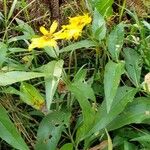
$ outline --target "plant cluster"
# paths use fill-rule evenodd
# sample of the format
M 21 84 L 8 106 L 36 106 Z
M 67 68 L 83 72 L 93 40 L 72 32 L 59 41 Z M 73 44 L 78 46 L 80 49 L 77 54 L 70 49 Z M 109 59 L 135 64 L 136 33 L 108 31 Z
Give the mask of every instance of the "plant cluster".
M 148 14 L 143 18 L 138 17 L 136 12 L 130 10 L 125 7 L 125 0 L 121 4 L 111 0 L 90 0 L 82 1 L 85 12 L 71 16 L 65 20 L 65 25 L 60 26 L 57 21 L 53 21 L 48 31 L 44 26 L 39 27 L 42 34 L 35 33 L 35 29 L 28 23 L 18 18 L 18 15 L 13 15 L 16 8 L 22 1 L 14 0 L 8 12 L 7 0 L 4 0 L 4 11 L 0 13 L 0 79 L 1 94 L 0 107 L 0 131 L 1 145 L 2 149 L 11 149 L 10 147 L 21 150 L 27 150 L 31 149 L 40 150 L 100 150 L 111 149 L 122 150 L 143 150 L 150 149 L 150 130 L 149 126 L 150 118 L 150 38 L 150 25 L 148 22 L 149 17 Z M 113 11 L 113 7 L 117 8 L 118 14 Z M 26 11 L 27 4 L 21 11 Z

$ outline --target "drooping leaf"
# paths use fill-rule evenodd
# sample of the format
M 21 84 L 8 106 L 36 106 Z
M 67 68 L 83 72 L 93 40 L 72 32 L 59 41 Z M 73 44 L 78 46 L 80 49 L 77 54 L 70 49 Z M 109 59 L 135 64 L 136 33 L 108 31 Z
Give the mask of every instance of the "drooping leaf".
M 110 34 L 108 37 L 107 41 L 108 49 L 109 53 L 110 51 L 111 56 L 114 60 L 118 60 L 119 59 L 119 55 L 123 45 L 124 41 L 124 25 L 125 24 L 121 23 L 119 24 L 118 24 Z
M 71 114 L 69 112 L 65 112 L 62 111 L 58 112 L 53 112 L 48 114 L 42 121 L 39 126 L 38 132 L 37 135 L 37 142 L 35 148 L 37 150 L 56 150 L 57 144 L 59 142 L 61 135 L 62 131 L 65 129 L 65 125 L 68 126 L 69 124 Z
M 101 40 L 105 38 L 106 32 L 106 24 L 104 19 L 102 15 L 95 9 L 94 14 L 92 26 L 92 32 L 94 36 L 94 38 L 95 38 L 100 41 Z
M 62 72 L 63 66 L 63 62 L 64 64 L 63 60 L 58 60 L 60 61 L 52 61 L 49 63 L 45 65 L 38 69 L 46 75 L 45 79 L 45 83 L 46 97 L 46 105 L 48 110 L 49 110 L 53 99 L 53 97 L 57 88 L 57 86 L 59 82 Z
M 39 92 L 33 85 L 23 82 L 22 84 L 21 82 L 20 90 L 21 94 L 20 92 L 20 97 L 22 101 L 23 101 L 34 108 L 39 110 L 43 110 L 42 109 L 45 105 L 45 101 L 44 99 Z
M 0 105 L 0 115 L 1 113 L 0 118 L 0 138 L 1 138 L 7 142 L 9 144 L 16 149 L 21 150 L 29 150 L 28 146 L 26 144 L 19 133 L 16 129 L 14 125 L 9 118 L 5 109 Z
M 106 65 L 104 75 L 104 90 L 106 102 L 107 110 L 107 112 L 109 112 L 111 108 L 113 101 L 117 91 L 117 89 L 119 85 L 122 73 L 124 72 L 124 62 L 115 63 L 111 61 L 109 61 Z
M 10 71 L 12 72 L 8 72 L 4 73 L 6 72 L 1 72 L 0 75 L 0 86 L 4 86 L 9 85 L 14 83 L 23 81 L 28 80 L 35 78 L 41 77 L 45 76 L 45 74 L 36 72 L 32 72 L 16 71 Z
M 125 64 L 127 71 L 128 74 L 131 79 L 131 80 L 134 84 L 135 86 L 139 86 L 140 82 L 141 71 L 142 65 L 141 66 L 142 62 L 142 59 L 140 55 L 134 50 L 130 48 L 126 48 L 128 49 L 124 49 L 125 59 Z

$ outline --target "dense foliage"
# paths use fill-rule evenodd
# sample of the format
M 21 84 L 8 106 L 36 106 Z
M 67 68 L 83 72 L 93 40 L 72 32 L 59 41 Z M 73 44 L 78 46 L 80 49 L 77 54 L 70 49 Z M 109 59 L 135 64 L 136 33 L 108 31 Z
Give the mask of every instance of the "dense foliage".
M 149 2 L 145 0 L 142 5 L 144 9 L 144 15 L 138 13 L 134 4 L 131 10 L 128 0 L 119 1 L 109 0 L 84 0 L 79 4 L 75 1 L 67 1 L 62 5 L 61 12 L 62 20 L 59 22 L 54 20 L 50 20 L 45 9 L 45 16 L 33 19 L 31 13 L 32 5 L 39 2 L 34 1 L 15 0 L 11 1 L 3 0 L 2 6 L 3 8 L 0 14 L 0 85 L 1 89 L 0 104 L 0 127 L 1 149 L 12 149 L 27 150 L 31 149 L 40 150 L 54 150 L 58 149 L 63 150 L 102 150 L 106 149 L 110 150 L 114 149 L 119 150 L 146 150 L 150 149 L 150 75 L 150 45 Z M 47 7 L 41 4 L 42 8 Z

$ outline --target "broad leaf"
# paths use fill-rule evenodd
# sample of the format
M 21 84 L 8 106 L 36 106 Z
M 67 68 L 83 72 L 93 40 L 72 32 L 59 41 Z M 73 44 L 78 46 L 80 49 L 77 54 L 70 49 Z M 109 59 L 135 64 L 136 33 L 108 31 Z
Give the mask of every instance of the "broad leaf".
M 14 83 L 23 81 L 28 80 L 35 78 L 42 77 L 46 75 L 42 73 L 33 72 L 29 72 L 17 71 L 12 71 L 10 72 L 5 73 L 1 72 L 0 75 L 0 86 L 4 86 L 9 85 Z
M 35 149 L 38 150 L 56 150 L 57 145 L 60 139 L 62 131 L 65 129 L 65 125 L 67 125 L 68 127 L 69 123 L 71 114 L 69 112 L 65 112 L 61 111 L 63 112 L 53 112 L 47 115 L 42 121 L 39 126 L 38 132 L 37 135 L 37 141 Z
M 46 105 L 48 110 L 49 110 L 53 99 L 53 97 L 57 88 L 57 86 L 59 82 L 62 72 L 63 66 L 63 62 L 64 64 L 63 60 L 58 60 L 60 61 L 52 61 L 49 63 L 45 65 L 38 69 L 41 71 L 46 75 L 45 80 L 46 97 Z
M 142 59 L 140 55 L 134 50 L 130 48 L 126 49 L 124 49 L 125 59 L 125 63 L 127 71 L 128 74 L 131 79 L 131 80 L 134 84 L 135 86 L 139 86 L 140 82 L 141 71 L 142 65 Z
M 22 84 L 21 82 L 20 90 L 21 94 L 20 95 L 21 100 L 28 104 L 29 105 L 35 108 L 35 109 L 42 110 L 42 109 L 45 105 L 45 101 L 44 99 L 39 92 L 33 85 L 23 82 Z
M 95 133 L 99 131 L 105 129 L 103 128 L 107 128 L 107 127 L 111 122 L 112 121 L 117 117 L 117 115 L 121 113 L 125 108 L 127 104 L 133 100 L 135 95 L 137 91 L 137 89 L 131 87 L 123 86 L 124 87 L 119 87 L 117 91 L 117 93 L 112 104 L 112 105 L 111 109 L 109 113 L 107 113 L 106 102 L 106 101 L 103 102 L 101 106 L 100 106 L 96 115 L 95 116 L 95 122 L 93 126 L 91 131 L 89 132 L 90 134 Z
M 107 18 L 112 15 L 112 11 L 113 13 L 112 9 L 112 5 L 114 1 L 115 0 L 94 0 L 95 6 L 99 12 L 101 14 L 105 17 Z M 93 1 L 92 2 L 93 4 Z
M 119 85 L 122 73 L 124 72 L 124 62 L 115 63 L 111 61 L 109 61 L 106 65 L 104 75 L 104 90 L 106 102 L 107 110 L 107 114 L 110 111 L 113 101 L 117 91 L 117 89 Z
M 0 115 L 1 113 L 0 118 L 0 138 L 2 138 L 2 140 L 6 140 L 5 141 L 16 149 L 21 150 L 29 150 L 28 146 L 26 144 L 19 133 L 16 129 L 14 125 L 9 118 L 5 109 L 0 105 Z
M 110 34 L 107 40 L 108 50 L 110 52 L 111 56 L 114 60 L 118 60 L 119 59 L 119 55 L 123 45 L 124 41 L 124 25 L 125 24 L 122 23 L 118 24 L 115 28 Z
M 85 136 L 91 127 L 94 118 L 93 117 L 95 113 L 94 110 L 91 105 L 89 101 L 87 100 L 90 99 L 95 101 L 95 98 L 94 93 L 92 89 L 87 83 L 79 82 L 75 82 L 68 86 L 68 88 L 74 95 L 78 101 L 80 106 L 82 110 L 83 117 L 83 121 L 82 126 L 78 128 L 76 141 L 77 143 L 82 140 L 83 140 Z
M 94 38 L 95 38 L 100 41 L 101 40 L 105 38 L 106 32 L 106 24 L 104 19 L 102 15 L 95 9 L 94 14 L 92 26 L 92 32 L 94 36 Z
M 124 112 L 118 116 L 113 120 L 107 129 L 112 130 L 116 129 L 129 124 L 134 123 L 142 123 L 144 120 L 149 119 L 150 119 L 150 103 L 149 98 L 143 97 L 138 97 L 140 98 L 136 98 L 131 104 L 127 106 Z

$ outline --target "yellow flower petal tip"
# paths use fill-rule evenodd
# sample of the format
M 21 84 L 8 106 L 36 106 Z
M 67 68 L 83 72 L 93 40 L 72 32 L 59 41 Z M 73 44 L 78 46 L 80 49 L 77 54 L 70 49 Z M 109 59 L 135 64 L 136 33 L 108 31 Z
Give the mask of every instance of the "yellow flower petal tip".
M 58 26 L 58 22 L 56 21 L 54 21 L 51 26 L 50 29 L 50 33 L 53 34 L 56 30 Z
M 47 35 L 49 33 L 47 29 L 46 31 L 46 28 L 43 26 L 40 27 L 40 31 L 43 35 Z

